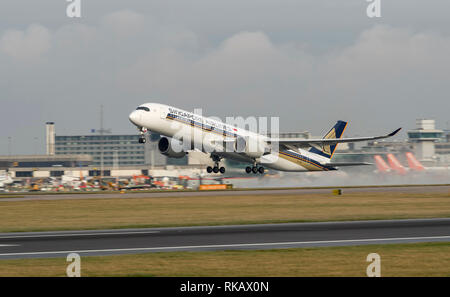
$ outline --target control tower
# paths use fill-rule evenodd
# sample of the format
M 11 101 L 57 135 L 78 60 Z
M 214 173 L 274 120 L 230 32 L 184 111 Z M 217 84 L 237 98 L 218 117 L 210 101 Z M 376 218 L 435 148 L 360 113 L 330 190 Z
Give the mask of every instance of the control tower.
M 55 155 L 55 127 L 54 122 L 47 122 L 46 125 L 46 153 L 51 156 Z
M 416 119 L 416 129 L 407 131 L 409 142 L 413 144 L 415 152 L 416 157 L 421 161 L 426 162 L 433 162 L 435 154 L 435 142 L 442 138 L 443 132 L 444 131 L 435 129 L 435 120 L 427 119 Z

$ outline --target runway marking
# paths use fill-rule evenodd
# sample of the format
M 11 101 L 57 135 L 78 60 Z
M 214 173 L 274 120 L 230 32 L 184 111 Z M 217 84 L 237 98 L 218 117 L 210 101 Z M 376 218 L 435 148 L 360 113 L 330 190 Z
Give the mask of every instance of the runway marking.
M 20 245 L 12 244 L 0 244 L 0 247 L 9 247 L 14 246 L 18 246 Z
M 53 237 L 66 237 L 87 236 L 108 235 L 128 235 L 143 234 L 147 234 L 160 233 L 160 231 L 137 231 L 135 232 L 113 232 L 91 233 L 75 233 L 53 234 L 31 235 L 4 236 L 0 236 L 0 239 L 13 239 L 28 238 L 32 238 Z
M 415 237 L 393 238 L 364 239 L 337 240 L 325 241 L 315 241 L 293 242 L 262 243 L 248 243 L 236 244 L 214 245 L 185 246 L 165 247 L 139 248 L 112 249 L 92 250 L 82 250 L 60 251 L 38 252 L 12 253 L 8 253 L 0 254 L 0 256 L 14 256 L 37 255 L 60 254 L 66 254 L 74 252 L 79 253 L 88 253 L 111 252 L 120 252 L 143 251 L 159 250 L 182 249 L 216 248 L 248 247 L 263 246 L 289 245 L 308 244 L 316 244 L 339 243 L 350 243 L 384 241 L 394 241 L 417 240 L 447 239 L 450 239 L 450 236 L 434 236 L 430 237 Z

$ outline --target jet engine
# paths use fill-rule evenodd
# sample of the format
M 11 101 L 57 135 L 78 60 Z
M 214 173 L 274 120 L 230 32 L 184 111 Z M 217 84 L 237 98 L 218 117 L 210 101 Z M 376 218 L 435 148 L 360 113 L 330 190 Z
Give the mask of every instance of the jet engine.
M 171 158 L 181 158 L 185 156 L 186 154 L 187 153 L 182 150 L 182 144 L 178 142 L 176 143 L 176 147 L 174 149 L 172 142 L 176 141 L 178 141 L 173 139 L 172 140 L 172 141 L 165 137 L 163 137 L 159 140 L 158 144 L 158 148 L 161 154 Z

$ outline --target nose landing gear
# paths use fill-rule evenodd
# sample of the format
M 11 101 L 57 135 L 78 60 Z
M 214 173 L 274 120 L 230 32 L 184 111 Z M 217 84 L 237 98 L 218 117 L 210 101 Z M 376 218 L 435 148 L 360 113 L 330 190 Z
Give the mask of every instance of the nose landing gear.
M 147 132 L 147 129 L 143 127 L 139 128 L 138 128 L 140 132 L 140 136 L 138 141 L 141 145 L 142 144 L 146 143 L 145 133 Z

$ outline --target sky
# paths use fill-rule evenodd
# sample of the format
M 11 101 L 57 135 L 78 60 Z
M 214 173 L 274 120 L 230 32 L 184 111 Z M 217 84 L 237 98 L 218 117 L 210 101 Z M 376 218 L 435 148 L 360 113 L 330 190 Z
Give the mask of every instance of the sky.
M 406 130 L 413 129 L 417 118 L 434 118 L 439 129 L 449 128 L 450 92 L 450 2 L 439 0 L 381 0 L 381 18 L 369 18 L 366 13 L 369 2 L 362 0 L 149 0 L 81 0 L 81 18 L 67 18 L 66 9 L 70 3 L 64 0 L 2 0 L 0 4 L 0 148 L 0 154 L 22 154 L 45 153 L 45 121 L 55 121 L 56 135 L 83 135 L 100 126 L 100 105 L 104 106 L 104 127 L 115 133 L 136 133 L 136 128 L 128 121 L 128 114 L 140 104 L 148 102 L 159 102 L 192 111 L 201 107 L 203 115 L 225 118 L 232 116 L 279 117 L 281 132 L 309 131 L 314 135 L 322 135 L 338 120 L 350 121 L 345 136 L 368 136 L 387 133 L 399 127 L 405 128 L 397 139 L 406 139 Z

